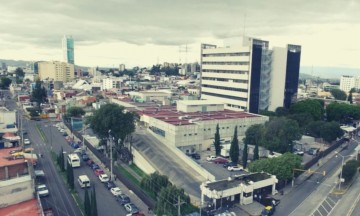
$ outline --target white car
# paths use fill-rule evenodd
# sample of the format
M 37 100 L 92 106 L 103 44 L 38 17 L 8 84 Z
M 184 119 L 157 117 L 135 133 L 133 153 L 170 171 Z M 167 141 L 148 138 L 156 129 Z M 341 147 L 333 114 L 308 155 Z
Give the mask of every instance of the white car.
M 212 161 L 218 158 L 217 157 L 217 156 L 210 155 L 206 157 L 208 158 L 205 160 L 209 161 Z
M 230 171 L 243 171 L 243 167 L 239 166 L 229 166 L 227 169 Z
M 122 194 L 122 192 L 119 187 L 113 187 L 115 188 L 111 188 L 110 191 L 114 196 L 118 196 L 118 195 Z
M 24 145 L 30 145 L 31 143 L 29 139 L 24 139 Z
M 99 176 L 99 180 L 104 183 L 109 181 L 109 178 L 107 174 L 100 174 Z
M 45 184 L 40 184 L 42 185 L 38 185 L 37 188 L 37 192 L 40 197 L 48 196 L 49 194 L 49 192 Z

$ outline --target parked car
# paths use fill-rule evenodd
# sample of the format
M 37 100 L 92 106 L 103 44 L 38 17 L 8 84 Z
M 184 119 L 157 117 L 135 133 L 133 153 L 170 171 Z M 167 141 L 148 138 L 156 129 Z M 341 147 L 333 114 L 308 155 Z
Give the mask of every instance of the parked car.
M 95 169 L 94 172 L 95 175 L 98 176 L 105 173 L 104 172 L 102 169 Z
M 101 168 L 96 164 L 94 163 L 90 166 L 91 168 L 91 169 L 95 171 L 96 170 Z
M 30 145 L 31 143 L 29 139 L 24 139 L 24 145 Z
M 100 181 L 103 183 L 110 181 L 109 180 L 109 178 L 107 174 L 101 174 L 98 176 Z
M 74 153 L 81 154 L 83 151 L 83 149 L 81 148 L 76 148 L 74 152 Z
M 243 171 L 243 167 L 239 166 L 228 166 L 227 170 L 228 169 L 230 171 Z
M 37 192 L 40 197 L 48 196 L 49 194 L 49 192 L 45 184 L 40 184 L 42 185 L 38 185 L 36 189 L 37 189 Z
M 311 148 L 308 150 L 308 154 L 313 155 L 317 155 L 319 151 L 319 148 Z
M 120 202 L 121 205 L 126 205 L 124 204 L 130 203 L 130 199 L 127 195 L 123 194 L 121 194 L 117 196 L 116 199 L 119 203 Z
M 230 166 L 236 166 L 237 164 L 233 162 L 229 162 L 224 164 L 223 165 L 224 168 L 228 168 Z
M 83 161 L 87 161 L 90 160 L 90 159 L 87 154 L 84 154 L 81 156 Z
M 114 182 L 112 181 L 107 181 L 109 182 L 105 182 L 105 186 L 109 191 L 111 188 L 115 188 L 116 186 Z
M 89 160 L 85 163 L 89 166 L 90 166 L 91 168 L 94 163 L 94 161 L 90 160 Z
M 217 157 L 217 156 L 210 155 L 206 157 L 208 158 L 205 160 L 209 161 L 212 161 L 218 158 Z
M 298 150 L 293 152 L 295 153 L 294 154 L 301 156 L 305 155 L 304 154 L 304 151 Z
M 261 213 L 261 216 L 270 216 L 274 214 L 275 210 L 275 208 L 271 206 L 266 206 Z
M 136 205 L 132 203 L 127 203 L 129 204 L 125 204 L 124 207 L 127 212 L 134 214 L 139 212 L 139 210 L 136 206 Z
M 279 205 L 280 201 L 280 200 L 270 197 L 263 197 L 260 201 L 259 199 L 259 203 L 260 203 L 265 206 L 275 206 Z
M 193 153 L 192 155 L 191 153 L 191 157 L 196 160 L 199 160 L 201 158 L 200 154 L 196 153 Z
M 111 188 L 110 191 L 114 196 L 118 196 L 118 195 L 122 194 L 122 192 L 120 188 L 118 187 L 113 187 L 115 188 Z
M 217 158 L 214 160 L 213 159 L 213 163 L 218 164 L 224 164 L 229 162 L 227 159 L 223 158 L 219 158 L 221 157 Z

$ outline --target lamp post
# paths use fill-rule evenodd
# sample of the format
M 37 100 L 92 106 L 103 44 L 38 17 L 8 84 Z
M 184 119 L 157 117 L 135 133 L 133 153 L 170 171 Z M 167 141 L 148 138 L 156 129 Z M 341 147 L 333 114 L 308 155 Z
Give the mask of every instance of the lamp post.
M 342 179 L 343 179 L 342 177 L 344 162 L 344 158 L 347 157 L 351 157 L 354 155 L 348 155 L 344 156 L 340 154 L 341 153 L 335 151 L 336 155 L 337 154 L 336 156 L 338 156 L 338 155 L 342 157 L 341 169 L 340 174 L 339 184 L 338 188 L 340 191 L 341 187 Z
M 112 148 L 113 148 L 112 144 L 112 140 L 113 138 L 111 136 L 111 130 L 108 131 L 109 135 L 109 139 L 110 151 L 110 180 L 113 180 L 113 157 Z

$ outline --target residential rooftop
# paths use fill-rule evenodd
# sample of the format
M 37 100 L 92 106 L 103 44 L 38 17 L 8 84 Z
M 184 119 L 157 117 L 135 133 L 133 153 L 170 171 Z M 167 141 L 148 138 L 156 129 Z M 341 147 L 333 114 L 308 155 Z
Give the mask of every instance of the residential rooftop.
M 39 205 L 36 199 L 35 198 L 33 199 L 16 204 L 7 207 L 1 208 L 0 209 L 0 215 L 5 216 L 36 216 L 41 215 L 41 210 Z
M 0 167 L 9 166 L 17 164 L 20 164 L 25 162 L 25 159 L 20 159 L 10 160 L 6 158 L 10 156 L 11 156 L 10 151 L 14 150 L 18 150 L 22 148 L 16 147 L 18 148 L 10 148 L 0 149 Z

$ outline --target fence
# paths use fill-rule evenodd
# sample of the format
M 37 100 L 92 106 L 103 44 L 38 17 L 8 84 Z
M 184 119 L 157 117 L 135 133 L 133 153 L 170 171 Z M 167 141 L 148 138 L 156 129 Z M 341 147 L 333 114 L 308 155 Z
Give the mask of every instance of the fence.
M 146 194 L 143 191 L 140 187 L 133 182 L 127 178 L 121 175 L 121 173 L 117 170 L 113 170 L 113 174 L 129 189 L 133 191 L 147 206 L 153 209 L 154 209 L 155 205 L 155 201 L 152 199 Z M 110 159 L 105 156 L 105 155 L 101 153 L 92 145 L 86 140 L 84 138 L 84 145 L 103 163 L 106 167 L 110 167 Z M 78 139 L 82 140 L 82 134 L 81 134 L 77 131 L 73 131 L 73 133 Z M 68 128 L 72 128 L 69 122 L 64 121 L 64 123 Z

